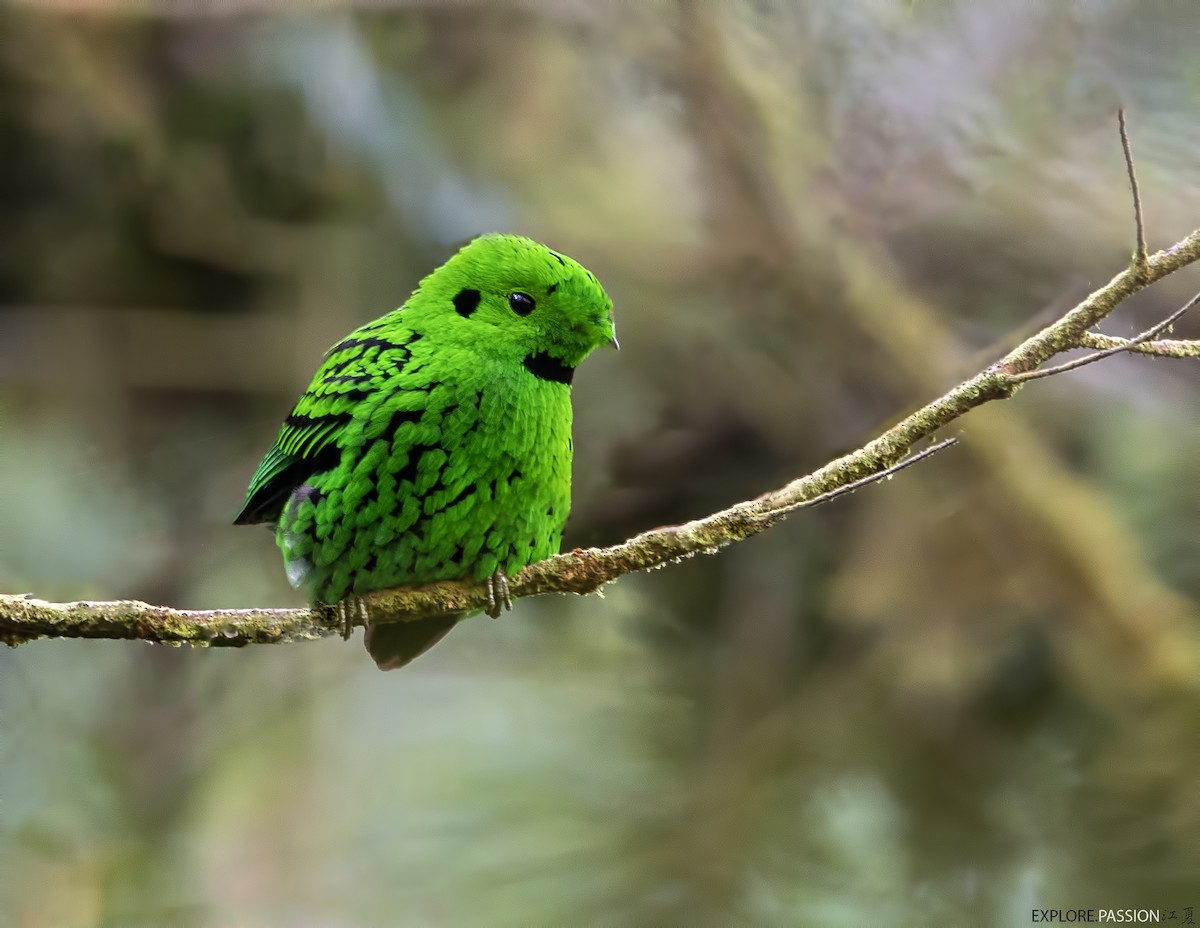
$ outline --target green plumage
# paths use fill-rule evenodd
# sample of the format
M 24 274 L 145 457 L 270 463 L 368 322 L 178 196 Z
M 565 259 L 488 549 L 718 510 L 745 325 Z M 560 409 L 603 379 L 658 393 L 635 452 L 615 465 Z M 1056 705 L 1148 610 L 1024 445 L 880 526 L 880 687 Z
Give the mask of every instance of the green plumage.
M 487 235 L 476 239 L 423 280 L 404 306 L 358 329 L 334 347 L 289 416 L 252 480 L 237 524 L 273 521 L 289 579 L 318 602 L 331 604 L 375 589 L 465 577 L 485 579 L 500 571 L 507 575 L 557 552 L 569 510 L 572 449 L 570 383 L 574 369 L 597 345 L 616 342 L 609 299 L 593 275 L 575 261 L 531 240 L 513 235 Z M 400 666 L 436 642 L 457 620 L 449 617 L 379 626 L 368 631 L 368 648 L 382 667 Z

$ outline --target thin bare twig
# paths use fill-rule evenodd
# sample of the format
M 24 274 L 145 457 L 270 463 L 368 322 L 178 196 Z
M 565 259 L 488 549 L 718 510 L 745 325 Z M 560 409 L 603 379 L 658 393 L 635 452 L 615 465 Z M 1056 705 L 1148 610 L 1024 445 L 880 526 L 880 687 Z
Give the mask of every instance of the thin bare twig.
M 1124 108 L 1118 108 L 1119 132 L 1132 195 L 1136 229 L 1136 250 L 1134 258 L 1135 265 L 1140 268 L 1146 266 L 1148 255 L 1141 199 L 1130 142 L 1127 130 Z
M 943 440 L 883 470 L 822 494 L 814 498 L 793 503 L 762 514 L 755 518 L 768 523 L 801 509 L 810 508 L 830 502 L 842 496 L 847 495 L 864 486 L 886 479 L 926 458 L 958 443 L 958 438 L 951 437 Z
M 1052 376 L 1085 366 L 1116 354 L 1126 352 L 1148 342 L 1162 332 L 1168 329 L 1189 310 L 1200 303 L 1200 292 L 1182 307 L 1160 322 L 1131 339 L 1122 341 L 1120 345 L 1100 351 L 1096 353 L 1048 368 L 1010 375 L 1009 379 L 1013 384 Z

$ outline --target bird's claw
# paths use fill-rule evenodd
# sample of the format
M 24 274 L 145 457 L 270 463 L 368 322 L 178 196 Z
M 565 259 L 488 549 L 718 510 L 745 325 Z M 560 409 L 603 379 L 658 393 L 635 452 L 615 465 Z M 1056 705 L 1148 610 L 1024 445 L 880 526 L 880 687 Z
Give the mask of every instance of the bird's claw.
M 511 611 L 512 603 L 507 575 L 502 568 L 497 568 L 493 574 L 488 577 L 487 582 L 488 601 L 485 614 L 494 619 L 498 618 L 501 612 L 501 605 L 505 609 Z
M 369 615 L 364 599 L 352 593 L 335 605 L 335 614 L 341 625 L 343 640 L 349 640 L 352 635 L 354 626 L 359 623 L 365 628 L 370 626 Z

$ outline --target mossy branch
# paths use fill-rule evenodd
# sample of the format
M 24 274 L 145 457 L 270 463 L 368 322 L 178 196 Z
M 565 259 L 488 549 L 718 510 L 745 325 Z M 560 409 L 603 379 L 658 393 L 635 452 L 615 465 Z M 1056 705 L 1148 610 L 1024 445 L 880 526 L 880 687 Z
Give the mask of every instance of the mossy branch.
M 528 566 L 509 581 L 511 599 L 547 593 L 590 593 L 628 573 L 653 568 L 699 554 L 710 554 L 765 530 L 795 510 L 820 503 L 898 470 L 953 443 L 947 440 L 913 455 L 913 449 L 944 427 L 985 403 L 1011 397 L 1027 380 L 1053 375 L 1126 351 L 1178 359 L 1200 357 L 1196 341 L 1152 340 L 1198 301 L 1194 300 L 1135 339 L 1112 338 L 1089 331 L 1132 295 L 1200 259 L 1200 228 L 1168 249 L 1147 256 L 1141 207 L 1122 117 L 1122 140 L 1134 195 L 1137 241 L 1130 265 L 1059 318 L 993 364 L 903 419 L 867 444 L 774 491 L 689 523 L 653 529 L 612 547 L 579 549 Z M 136 601 L 51 603 L 25 595 L 0 595 L 0 641 L 12 645 L 47 637 L 130 639 L 215 646 L 239 646 L 316 638 L 342 633 L 344 621 L 333 608 L 181 611 Z M 373 624 L 416 619 L 433 615 L 481 610 L 487 603 L 487 585 L 471 581 L 449 581 L 370 593 L 362 599 Z M 1049 369 L 1037 370 L 1049 359 L 1078 348 L 1099 349 L 1096 354 Z
M 1200 340 L 1177 340 L 1173 339 L 1155 340 L 1133 345 L 1132 340 L 1095 333 L 1087 331 L 1081 341 L 1081 347 L 1099 350 L 1121 349 L 1155 357 L 1181 359 L 1189 358 L 1200 359 Z
M 651 530 L 609 548 L 576 549 L 527 567 L 509 581 L 512 599 L 547 593 L 588 594 L 630 572 L 646 570 L 698 554 L 710 554 L 764 530 L 794 510 L 823 500 L 826 496 L 881 475 L 902 462 L 918 444 L 976 407 L 1014 395 L 1029 372 L 1056 355 L 1084 346 L 1133 351 L 1157 348 L 1153 355 L 1194 358 L 1193 343 L 1110 339 L 1088 331 L 1131 295 L 1200 258 L 1200 228 L 1175 245 L 1132 264 L 1057 320 L 1012 350 L 1004 358 L 913 413 L 860 448 L 776 490 L 695 521 Z M 155 642 L 231 646 L 310 639 L 340 633 L 343 625 L 333 609 L 176 610 L 135 601 L 50 603 L 29 596 L 0 594 L 0 641 L 13 645 L 44 637 L 135 639 Z M 417 587 L 378 591 L 363 598 L 373 624 L 483 609 L 487 600 L 486 585 L 470 581 L 447 581 Z M 1163 350 L 1163 346 L 1182 349 L 1178 354 Z

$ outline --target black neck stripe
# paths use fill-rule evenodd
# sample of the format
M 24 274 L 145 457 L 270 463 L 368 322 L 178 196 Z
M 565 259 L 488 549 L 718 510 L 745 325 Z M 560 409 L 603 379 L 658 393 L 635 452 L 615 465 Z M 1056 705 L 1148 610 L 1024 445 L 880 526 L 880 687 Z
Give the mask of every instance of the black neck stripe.
M 524 367 L 537 377 L 543 380 L 571 385 L 575 369 L 562 361 L 543 352 L 538 353 L 526 356 L 523 361 Z

